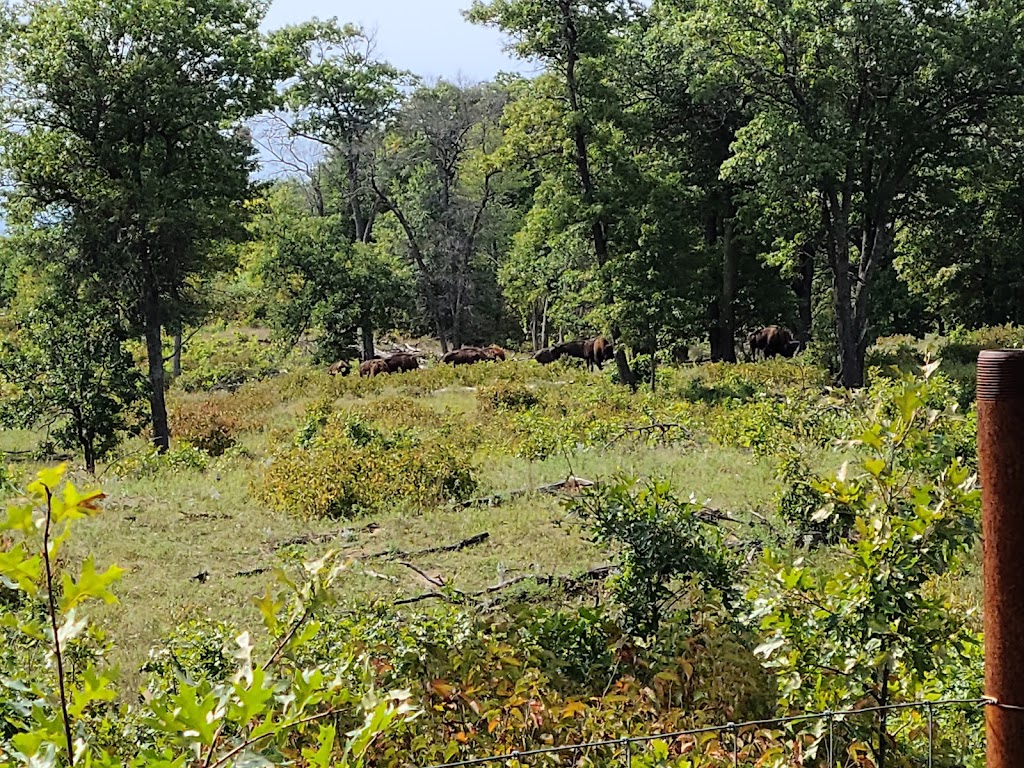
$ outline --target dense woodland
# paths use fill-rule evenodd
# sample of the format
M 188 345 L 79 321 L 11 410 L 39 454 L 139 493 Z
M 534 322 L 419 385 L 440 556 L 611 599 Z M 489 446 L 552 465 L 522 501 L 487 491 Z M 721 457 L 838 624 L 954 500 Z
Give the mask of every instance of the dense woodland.
M 0 543 L 0 765 L 424 765 L 521 749 L 816 711 L 979 695 L 978 532 L 972 360 L 980 347 L 1024 344 L 1024 14 L 1015 0 L 474 0 L 465 18 L 501 31 L 515 55 L 538 71 L 482 83 L 427 81 L 382 59 L 367 31 L 335 19 L 262 32 L 265 4 L 252 0 L 11 0 L 0 8 L 2 218 L 0 242 L 0 451 L 21 464 L 0 471 L 3 496 L 12 498 Z M 807 726 L 745 731 L 732 744 L 749 766 L 914 766 L 925 754 L 923 714 L 910 710 L 840 723 L 838 736 Z M 187 520 L 230 521 L 202 536 L 174 533 L 143 545 L 98 518 L 100 495 L 79 490 L 97 478 L 146 530 L 166 530 L 165 506 Z M 717 738 L 662 742 L 633 756 L 633 766 L 726 766 L 738 758 Z M 934 766 L 981 766 L 977 710 L 943 712 Z M 193 564 L 183 549 L 238 566 L 235 578 L 266 578 L 260 634 L 241 633 L 243 599 Z M 613 371 L 586 374 L 565 360 L 542 369 L 530 352 L 599 333 L 616 342 Z M 331 362 L 368 360 L 397 340 L 431 358 L 422 369 L 376 380 L 327 376 Z M 802 349 L 796 360 L 752 364 L 747 334 L 772 324 L 791 328 Z M 143 574 L 127 621 L 107 613 L 120 568 L 97 572 L 93 549 Z M 499 343 L 513 359 L 456 371 L 436 364 L 432 353 Z M 239 532 L 253 540 L 291 533 L 267 565 L 238 562 Z M 504 522 L 478 563 L 472 552 L 480 507 Z M 416 558 L 466 550 L 470 564 L 445 577 Z M 130 695 L 103 671 L 108 654 L 134 669 Z M 614 749 L 572 759 L 581 765 L 626 759 Z M 65 453 L 85 471 L 39 468 Z M 392 621 L 400 606 L 445 605 Z M 98 625 L 81 619 L 84 603 L 97 603 Z M 507 560 L 533 575 L 506 579 Z M 378 528 L 388 546 L 367 557 Z M 196 487 L 220 488 L 196 503 Z M 727 508 L 697 500 L 715 492 Z

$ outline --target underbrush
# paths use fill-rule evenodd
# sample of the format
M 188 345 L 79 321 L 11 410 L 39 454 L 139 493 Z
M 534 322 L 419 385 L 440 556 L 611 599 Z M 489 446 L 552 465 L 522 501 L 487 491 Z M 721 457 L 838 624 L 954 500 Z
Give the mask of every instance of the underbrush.
M 381 429 L 373 421 L 350 414 L 337 414 L 328 418 L 320 431 L 303 444 L 278 452 L 269 462 L 260 480 L 253 485 L 254 496 L 260 503 L 304 517 L 350 518 L 359 514 L 391 507 L 408 507 L 411 512 L 426 506 L 468 499 L 478 485 L 467 452 L 450 443 L 429 439 L 409 428 Z
M 831 391 L 821 373 L 797 361 L 663 369 L 656 391 L 629 392 L 604 375 L 526 362 L 424 370 L 369 380 L 331 378 L 323 371 L 299 369 L 227 392 L 171 394 L 178 441 L 169 454 L 144 453 L 114 468 L 136 498 L 115 500 L 123 511 L 91 540 L 113 531 L 129 540 L 133 572 L 156 542 L 200 551 L 160 570 L 159 579 L 188 594 L 187 621 L 158 644 L 144 664 L 144 700 L 129 707 L 114 703 L 114 683 L 99 675 L 110 645 L 101 635 L 83 634 L 68 646 L 71 684 L 103 695 L 73 717 L 90 750 L 110 749 L 109 765 L 126 764 L 137 754 L 224 754 L 260 728 L 281 725 L 281 736 L 246 755 L 254 763 L 312 764 L 311 753 L 343 761 L 342 733 L 355 732 L 391 689 L 421 713 L 373 731 L 360 758 L 373 766 L 426 765 L 538 747 L 607 740 L 579 763 L 606 764 L 624 759 L 622 737 L 859 705 L 884 685 L 893 700 L 977 694 L 979 664 L 968 621 L 972 595 L 962 586 L 978 531 L 973 418 L 950 407 L 964 392 L 952 377 L 932 371 L 926 383 L 876 376 L 870 389 L 853 395 Z M 59 719 L 54 684 L 29 686 L 19 668 L 50 681 L 45 632 L 21 641 L 18 627 L 46 616 L 38 588 L 0 597 L 5 639 L 17 649 L 0 653 L 0 685 L 28 685 L 1 714 L 0 744 Z M 870 717 L 834 723 L 843 753 L 868 761 L 882 726 L 891 738 L 890 764 L 917 764 L 924 753 L 920 718 L 905 712 L 882 724 Z M 779 768 L 788 748 L 818 760 L 823 732 L 813 724 L 738 733 L 739 760 Z M 729 765 L 730 733 L 669 742 L 634 758 L 635 765 Z M 596 484 L 588 490 L 570 488 L 559 501 L 529 494 L 465 506 L 460 503 L 550 471 L 561 458 Z M 262 591 L 276 571 L 281 584 L 256 602 L 266 627 L 252 636 L 218 620 L 214 595 Z M 934 764 L 947 768 L 973 749 L 970 716 L 940 716 Z M 291 702 L 304 702 L 337 729 L 335 733 L 300 726 Z M 0 569 L 8 566 L 13 542 L 41 534 L 35 523 L 0 540 Z M 187 504 L 152 510 L 169 479 Z M 441 546 L 483 531 L 490 537 L 466 551 Z M 217 568 L 244 531 L 245 559 Z M 319 522 L 373 514 L 365 526 Z M 71 595 L 95 576 L 64 582 Z M 735 487 L 724 504 L 713 482 Z M 195 620 L 205 599 L 213 622 Z M 220 506 L 194 508 L 222 491 Z M 573 548 L 560 548 L 554 537 L 573 537 Z M 625 464 L 635 465 L 637 480 L 623 478 Z M 282 519 L 297 529 L 270 531 Z M 245 452 L 259 438 L 258 458 Z M 496 478 L 508 466 L 519 475 Z

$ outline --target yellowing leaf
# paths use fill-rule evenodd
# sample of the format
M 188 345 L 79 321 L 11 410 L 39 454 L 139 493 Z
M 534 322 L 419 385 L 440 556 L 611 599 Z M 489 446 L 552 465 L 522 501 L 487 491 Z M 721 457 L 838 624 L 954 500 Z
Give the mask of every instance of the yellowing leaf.
M 124 570 L 116 566 L 112 566 L 102 573 L 96 573 L 94 559 L 90 556 L 83 564 L 81 573 L 77 582 L 66 572 L 62 578 L 63 594 L 61 601 L 61 611 L 67 611 L 88 599 L 98 599 L 108 603 L 118 602 L 116 596 L 108 590 L 109 586 L 120 578 Z
M 578 714 L 585 712 L 587 708 L 585 703 L 578 701 L 571 701 L 563 708 L 561 715 L 561 719 L 567 719 L 573 717 Z

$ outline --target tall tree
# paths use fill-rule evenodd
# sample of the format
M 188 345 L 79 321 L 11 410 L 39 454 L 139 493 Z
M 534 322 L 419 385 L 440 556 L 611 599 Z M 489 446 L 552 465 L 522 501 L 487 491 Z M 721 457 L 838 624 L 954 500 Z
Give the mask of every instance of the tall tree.
M 604 201 L 599 181 L 593 173 L 592 145 L 595 123 L 599 121 L 601 112 L 610 106 L 606 99 L 611 95 L 602 87 L 601 69 L 612 59 L 617 32 L 622 30 L 641 6 L 629 0 L 475 0 L 467 15 L 471 21 L 496 27 L 513 38 L 512 49 L 522 58 L 542 61 L 551 76 L 557 78 L 565 104 L 564 136 L 572 146 L 566 158 L 575 166 L 582 207 L 580 218 L 587 223 L 598 269 L 603 272 L 610 259 L 610 222 L 602 209 Z M 616 349 L 616 362 L 622 383 L 636 385 L 623 348 L 620 344 Z M 610 305 L 614 300 L 609 280 L 605 298 Z
M 380 245 L 353 242 L 349 236 L 347 215 L 340 213 L 322 217 L 306 205 L 307 199 L 301 184 L 295 181 L 275 185 L 262 200 L 259 213 L 252 223 L 253 241 L 247 245 L 246 264 L 261 284 L 267 304 L 266 313 L 274 330 L 293 345 L 306 331 L 319 334 L 317 355 L 323 362 L 352 357 L 352 346 L 359 340 L 363 347 L 365 360 L 374 355 L 373 329 L 392 328 L 408 305 L 411 289 L 408 271 Z
M 450 341 L 456 348 L 470 339 L 469 319 L 478 302 L 481 277 L 478 262 L 488 222 L 489 211 L 495 200 L 500 169 L 490 159 L 501 140 L 499 121 L 505 100 L 505 91 L 494 85 L 462 86 L 442 81 L 434 86 L 419 88 L 404 104 L 392 132 L 387 137 L 376 163 L 371 182 L 383 208 L 394 215 L 404 238 L 404 250 L 418 274 L 424 306 L 445 351 Z
M 276 137 L 288 144 L 298 138 L 312 141 L 326 148 L 341 177 L 342 200 L 352 223 L 352 240 L 370 243 L 376 218 L 380 211 L 379 201 L 367 184 L 367 163 L 372 159 L 375 141 L 396 112 L 401 100 L 401 89 L 416 81 L 412 76 L 377 58 L 373 37 L 356 25 L 340 25 L 335 19 L 325 21 L 314 20 L 274 32 L 271 38 L 276 47 L 289 52 L 294 73 L 286 82 L 281 99 L 284 112 L 271 117 L 271 122 L 284 122 L 286 135 Z M 313 182 L 319 182 L 325 167 L 314 164 Z M 293 149 L 285 150 L 293 158 Z M 321 215 L 334 212 L 321 210 Z
M 1008 99 L 1019 100 L 1024 64 L 1019 6 L 1011 0 L 968 0 L 953 4 L 940 0 L 855 0 L 841 4 L 828 0 L 799 0 L 768 4 L 755 0 L 696 0 L 690 39 L 704 77 L 737 83 L 748 96 L 753 119 L 738 132 L 732 172 L 754 183 L 813 194 L 817 202 L 832 288 L 843 385 L 857 388 L 863 384 L 871 304 L 871 289 L 878 272 L 891 268 L 894 238 L 910 206 L 930 181 L 930 169 L 946 166 L 963 167 L 967 145 L 984 140 L 985 123 Z
M 256 0 L 197 0 L 184 5 L 174 0 L 32 0 L 11 5 L 3 42 L 6 124 L 18 126 L 5 132 L 1 160 L 14 185 L 8 212 L 16 226 L 31 227 L 59 221 L 75 245 L 67 268 L 80 279 L 98 275 L 105 290 L 113 292 L 147 342 L 153 440 L 164 451 L 170 440 L 164 397 L 162 330 L 190 279 L 211 269 L 212 241 L 244 233 L 239 223 L 255 160 L 246 133 L 231 128 L 268 105 L 276 76 L 275 59 L 258 30 L 266 5 Z

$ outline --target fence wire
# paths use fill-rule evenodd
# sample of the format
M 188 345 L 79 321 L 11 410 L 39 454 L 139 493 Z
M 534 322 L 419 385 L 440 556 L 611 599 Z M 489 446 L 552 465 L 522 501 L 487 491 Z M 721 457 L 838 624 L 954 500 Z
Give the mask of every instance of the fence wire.
M 630 768 L 637 747 L 642 747 L 656 741 L 668 741 L 711 734 L 729 734 L 731 738 L 723 743 L 729 747 L 725 756 L 735 768 L 740 765 L 743 730 L 783 726 L 802 722 L 823 721 L 826 727 L 822 735 L 825 739 L 825 755 L 829 768 L 835 767 L 836 723 L 850 718 L 872 714 L 919 710 L 925 714 L 927 725 L 927 768 L 933 768 L 935 737 L 935 714 L 938 709 L 957 706 L 992 706 L 1016 710 L 1020 707 L 1003 704 L 989 697 L 972 699 L 925 700 L 856 709 L 818 712 L 741 722 L 733 722 L 678 731 L 531 749 L 513 751 L 505 754 L 473 758 L 431 766 L 428 768 L 459 768 L 514 761 L 521 762 L 526 758 L 608 748 L 621 750 L 622 766 Z

